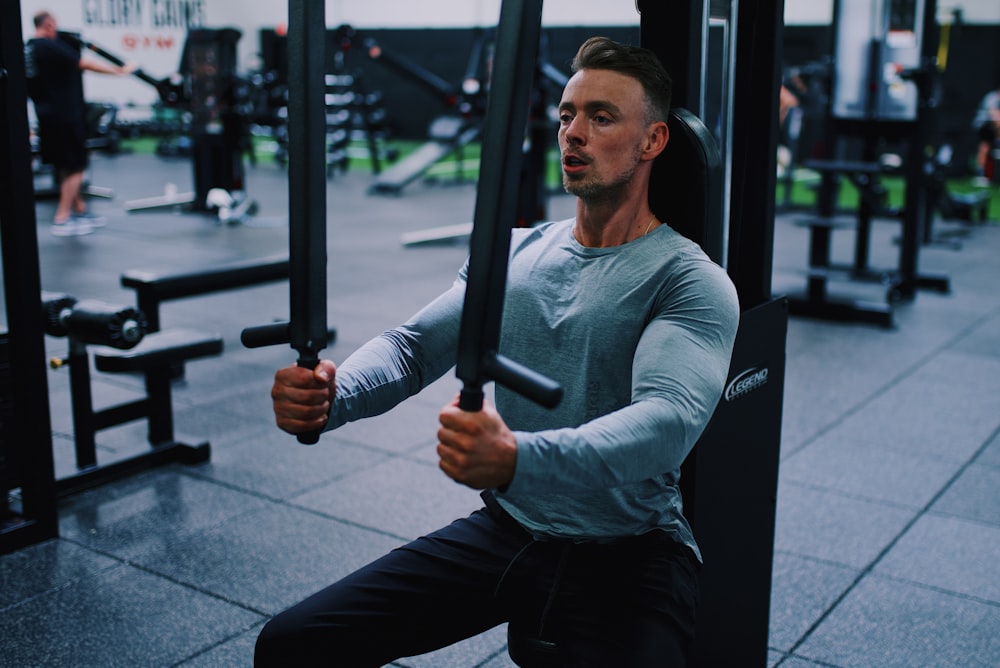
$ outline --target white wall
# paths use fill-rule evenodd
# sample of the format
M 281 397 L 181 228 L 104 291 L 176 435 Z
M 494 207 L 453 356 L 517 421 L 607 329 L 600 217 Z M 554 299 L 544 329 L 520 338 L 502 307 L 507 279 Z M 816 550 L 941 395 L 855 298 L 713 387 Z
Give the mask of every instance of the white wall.
M 961 9 L 965 22 L 984 24 L 1000 24 L 1000 0 L 938 0 L 938 17 L 941 22 L 950 22 L 954 9 Z M 791 25 L 824 25 L 832 22 L 833 0 L 785 0 L 785 23 Z
M 179 62 L 187 24 L 214 27 L 232 26 L 244 32 L 239 47 L 240 69 L 248 69 L 255 65 L 259 29 L 277 27 L 287 22 L 287 2 L 280 0 L 20 0 L 25 40 L 33 34 L 32 17 L 38 10 L 47 9 L 55 15 L 61 29 L 79 32 L 87 39 L 125 60 L 137 63 L 150 75 L 158 78 L 173 73 Z M 327 24 L 332 27 L 347 23 L 360 27 L 462 27 L 495 25 L 499 16 L 500 0 L 325 0 Z M 631 25 L 639 21 L 633 0 L 547 0 L 543 6 L 543 22 L 548 25 Z M 85 90 L 89 100 L 109 99 L 119 103 L 149 104 L 155 100 L 155 90 L 132 77 L 127 80 L 86 73 Z
M 55 13 L 62 29 L 81 32 L 84 37 L 126 60 L 135 62 L 153 77 L 166 76 L 175 70 L 179 62 L 187 24 L 215 27 L 232 26 L 244 32 L 239 49 L 241 69 L 253 68 L 259 29 L 277 27 L 287 21 L 287 2 L 283 0 L 21 0 L 25 38 L 33 32 L 31 17 L 42 8 Z M 495 25 L 499 16 L 500 0 L 325 0 L 327 24 L 332 27 L 346 23 L 362 28 L 465 27 Z M 543 23 L 548 26 L 567 25 L 634 25 L 639 19 L 634 0 L 544 0 Z M 122 105 L 130 101 L 147 105 L 156 99 L 153 89 L 133 78 L 124 79 L 104 77 L 88 73 L 85 78 L 86 94 L 92 100 L 110 99 Z M 833 0 L 786 0 L 786 22 L 790 24 L 825 24 L 831 21 Z M 962 7 L 967 22 L 1000 24 L 1000 2 L 996 0 L 939 0 L 942 17 L 949 16 L 952 8 Z

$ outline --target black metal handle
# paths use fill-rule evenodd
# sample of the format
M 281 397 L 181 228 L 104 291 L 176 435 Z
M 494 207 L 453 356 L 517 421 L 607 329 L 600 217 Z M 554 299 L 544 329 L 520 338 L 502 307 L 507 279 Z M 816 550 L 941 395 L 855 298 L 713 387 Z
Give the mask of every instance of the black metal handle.
M 296 435 L 298 442 L 305 445 L 313 445 L 318 442 L 323 430 L 316 430 L 302 433 Z M 297 366 L 306 368 L 313 370 L 319 364 L 319 359 L 317 355 L 308 356 L 301 353 L 297 361 Z
M 492 380 L 517 393 L 547 408 L 556 408 L 563 397 L 563 388 L 559 383 L 527 367 L 499 354 L 490 353 L 483 362 L 482 371 L 485 378 Z M 481 382 L 465 383 L 460 393 L 459 406 L 464 411 L 474 412 L 482 409 L 484 395 Z
M 290 322 L 283 321 L 270 324 L 244 328 L 241 333 L 241 343 L 248 348 L 256 348 L 289 343 L 291 337 Z M 318 352 L 301 352 L 296 362 L 297 366 L 311 369 L 315 369 L 319 362 Z M 297 439 L 301 444 L 312 445 L 317 443 L 322 432 L 318 430 L 298 434 Z
M 494 59 L 506 67 L 493 69 L 487 112 L 474 222 L 470 243 L 468 278 L 460 330 L 456 374 L 463 382 L 459 405 L 464 410 L 480 410 L 483 401 L 482 385 L 488 380 L 493 380 L 547 407 L 555 407 L 561 398 L 562 391 L 558 384 L 540 374 L 498 354 L 499 342 L 512 227 L 516 217 L 524 134 L 527 122 L 531 83 L 536 66 L 541 30 L 541 0 L 503 0 Z
M 527 367 L 499 354 L 493 354 L 488 356 L 484 366 L 484 371 L 487 376 L 507 388 L 547 408 L 555 408 L 561 401 L 563 394 L 563 389 L 559 383 Z
M 249 327 L 242 330 L 241 335 L 241 343 L 248 348 L 256 348 L 282 344 L 288 344 L 290 341 L 290 323 L 287 321 L 273 323 L 273 324 Z

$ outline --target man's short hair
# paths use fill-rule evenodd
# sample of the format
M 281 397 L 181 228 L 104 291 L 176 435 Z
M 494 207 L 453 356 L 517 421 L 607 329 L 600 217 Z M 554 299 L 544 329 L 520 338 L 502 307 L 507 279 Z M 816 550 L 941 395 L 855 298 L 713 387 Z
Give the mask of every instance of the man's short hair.
M 36 13 L 33 17 L 33 24 L 36 29 L 41 27 L 48 19 L 53 18 L 53 15 L 49 11 L 43 10 Z
M 667 121 L 670 109 L 672 90 L 672 80 L 669 74 L 654 53 L 648 49 L 621 44 L 605 37 L 591 37 L 582 44 L 572 62 L 571 68 L 574 73 L 584 69 L 597 69 L 614 71 L 635 79 L 642 85 L 647 98 L 649 121 Z

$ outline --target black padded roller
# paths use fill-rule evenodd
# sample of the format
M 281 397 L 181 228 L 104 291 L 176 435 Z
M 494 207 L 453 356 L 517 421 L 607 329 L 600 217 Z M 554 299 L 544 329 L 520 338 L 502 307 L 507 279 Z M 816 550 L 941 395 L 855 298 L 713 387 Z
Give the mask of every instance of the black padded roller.
M 70 312 L 77 302 L 76 298 L 67 294 L 42 291 L 41 298 L 43 325 L 45 334 L 57 337 L 66 337 L 69 333 L 63 323 L 63 318 Z
M 81 342 L 108 346 L 121 349 L 130 349 L 141 341 L 147 332 L 148 326 L 144 314 L 134 307 L 109 304 L 94 300 L 86 300 L 78 302 L 61 321 L 69 334 Z

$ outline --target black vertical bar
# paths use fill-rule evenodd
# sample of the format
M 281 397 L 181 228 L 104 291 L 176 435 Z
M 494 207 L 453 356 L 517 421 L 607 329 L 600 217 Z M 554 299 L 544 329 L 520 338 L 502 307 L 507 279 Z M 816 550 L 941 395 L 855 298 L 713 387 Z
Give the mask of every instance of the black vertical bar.
M 697 445 L 682 466 L 681 483 L 685 511 L 706 559 L 701 575 L 697 630 L 690 666 L 766 666 L 784 359 L 784 342 L 788 308 L 783 300 L 770 300 L 774 223 L 780 46 L 784 2 L 743 0 L 731 22 L 736 44 L 733 69 L 727 75 L 734 80 L 733 125 L 730 148 L 732 180 L 727 267 L 741 297 L 741 320 L 729 375 L 732 380 L 752 369 L 766 369 L 768 381 L 764 390 L 738 400 L 724 397 Z M 692 93 L 704 75 L 701 59 L 706 17 L 702 0 L 669 3 L 647 0 L 641 4 L 643 45 L 657 53 L 674 77 L 678 89 L 675 105 L 698 107 L 701 95 Z M 705 212 L 705 229 L 698 240 L 709 255 L 718 261 L 715 238 L 726 221 L 710 207 Z M 734 503 L 745 510 L 738 522 L 733 520 Z M 702 15 L 702 23 L 696 26 L 695 15 Z
M 39 297 L 41 293 L 37 233 L 30 151 L 20 3 L 16 1 L 0 3 L 0 234 L 10 353 L 10 378 L 13 423 L 2 425 L 3 447 L 19 447 L 19 474 L 23 503 L 23 516 L 0 521 L 0 554 L 56 536 L 58 529 L 48 390 L 45 368 L 45 351 Z
M 689 0 L 685 2 L 664 2 L 660 0 L 640 0 L 638 6 L 640 13 L 640 39 L 642 46 L 653 51 L 672 77 L 673 82 L 672 105 L 685 108 L 703 119 L 703 57 L 706 38 L 708 9 L 707 0 Z
M 647 0 L 638 4 L 641 12 L 640 37 L 642 46 L 653 51 L 670 74 L 672 81 L 672 106 L 687 110 L 704 120 L 704 62 L 707 51 L 708 27 L 708 3 L 704 0 L 691 0 L 685 3 L 666 3 Z M 716 262 L 722 264 L 724 255 L 723 186 L 721 179 L 712 179 L 708 185 L 710 189 L 709 200 L 710 207 L 701 230 L 688 229 L 683 232 L 702 246 L 704 251 Z M 656 186 L 662 178 L 672 178 L 660 169 L 660 159 L 654 164 L 649 195 L 650 208 L 660 216 L 667 217 L 672 205 L 667 199 L 666 189 Z
M 926 206 L 925 148 L 929 142 L 932 122 L 934 99 L 934 86 L 936 75 L 936 55 L 938 44 L 936 25 L 937 0 L 925 0 L 923 15 L 919 18 L 922 22 L 920 64 L 913 76 L 917 89 L 917 110 L 906 163 L 906 182 L 900 248 L 898 295 L 908 301 L 914 298 L 919 283 L 918 266 L 921 234 L 933 215 L 933 208 Z
M 516 384 L 528 369 L 512 368 L 508 361 L 497 355 L 505 289 L 511 230 L 517 219 L 518 192 L 524 135 L 528 114 L 529 99 L 540 38 L 541 0 L 504 0 L 501 8 L 485 127 L 473 230 L 470 241 L 469 273 L 461 325 L 456 374 L 463 383 L 460 404 L 464 410 L 478 410 L 482 405 L 483 396 L 482 387 L 486 380 L 493 379 L 508 385 Z M 529 389 L 521 386 L 517 391 Z
M 776 156 L 784 0 L 743 0 L 738 7 L 734 79 L 732 153 L 733 158 L 729 234 L 728 270 L 738 290 L 742 309 L 746 310 L 770 300 L 773 262 L 776 171 Z
M 321 138 L 325 136 L 325 10 L 323 0 L 289 0 L 288 65 L 289 101 L 288 110 L 289 154 L 288 170 L 289 184 L 290 320 L 289 333 L 290 345 L 299 352 L 298 366 L 314 368 L 318 362 L 318 352 L 325 347 L 327 335 L 326 236 L 326 188 L 325 145 Z M 298 440 L 303 443 L 316 443 L 319 433 L 300 434 Z
M 174 443 L 174 424 L 172 408 L 172 402 L 171 371 L 170 366 L 155 366 L 145 371 L 145 383 L 148 411 L 147 415 L 148 429 L 148 440 L 151 445 L 158 446 Z
M 80 342 L 70 335 L 68 339 L 69 343 L 69 373 L 72 417 L 73 421 L 76 464 L 78 471 L 96 466 L 96 430 L 91 387 L 90 360 L 85 343 Z

